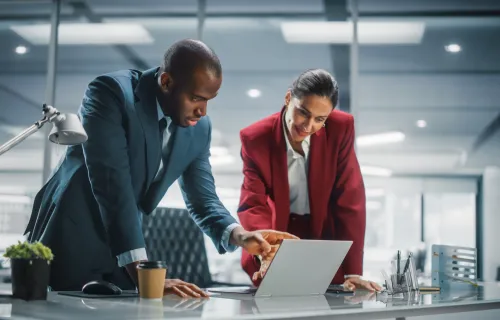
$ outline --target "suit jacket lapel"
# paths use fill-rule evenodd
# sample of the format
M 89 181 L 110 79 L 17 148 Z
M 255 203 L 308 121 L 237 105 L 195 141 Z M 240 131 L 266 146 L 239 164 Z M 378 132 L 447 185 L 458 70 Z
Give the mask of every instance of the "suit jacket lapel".
M 324 219 L 325 219 L 327 210 L 325 211 L 323 198 L 327 193 L 325 189 L 327 184 L 326 182 L 329 172 L 329 166 L 327 163 L 327 156 L 324 150 L 328 150 L 326 133 L 323 128 L 311 136 L 311 145 L 309 153 L 308 176 L 308 182 L 309 200 L 311 220 L 311 233 L 314 238 L 321 237 Z
M 147 187 L 151 184 L 158 169 L 161 155 L 161 150 L 159 128 L 158 117 L 156 103 L 156 91 L 155 93 L 156 83 L 155 74 L 158 68 L 145 71 L 140 78 L 137 86 L 134 91 L 137 98 L 136 105 L 136 111 L 144 132 L 146 144 L 147 182 Z
M 277 230 L 282 231 L 287 231 L 290 211 L 290 201 L 288 175 L 288 168 L 285 137 L 282 126 L 283 116 L 283 109 L 280 115 L 275 122 L 273 130 L 273 149 L 271 153 L 271 164 L 272 180 L 274 192 L 275 212 L 276 214 L 274 223 Z

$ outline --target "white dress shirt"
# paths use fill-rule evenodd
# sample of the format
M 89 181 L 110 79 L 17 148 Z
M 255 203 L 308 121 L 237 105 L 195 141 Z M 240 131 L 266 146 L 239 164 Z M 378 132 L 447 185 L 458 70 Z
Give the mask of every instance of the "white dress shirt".
M 287 111 L 284 118 L 283 128 L 286 142 L 287 150 L 288 175 L 290 204 L 290 213 L 293 213 L 301 215 L 309 214 L 310 212 L 308 186 L 308 158 L 310 146 L 310 136 L 308 136 L 303 140 L 301 145 L 304 153 L 304 156 L 294 150 L 290 144 L 285 126 L 288 127 L 286 123 L 291 123 L 291 118 Z
M 148 260 L 147 255 L 145 248 L 138 248 L 130 251 L 125 252 L 117 256 L 119 268 L 133 262 L 144 260 Z M 167 150 L 169 140 L 172 134 L 172 121 L 169 117 L 165 116 L 162 110 L 158 101 L 157 103 L 158 123 L 164 118 L 167 122 L 167 126 L 163 132 L 162 149 L 162 155 L 169 150 Z M 221 243 L 223 247 L 227 252 L 231 252 L 236 251 L 237 247 L 229 243 L 230 233 L 240 224 L 234 223 L 227 227 L 224 231 L 222 236 Z M 165 169 L 164 164 L 164 157 L 162 156 L 160 162 L 158 170 L 153 181 L 153 182 L 157 182 L 163 177 Z

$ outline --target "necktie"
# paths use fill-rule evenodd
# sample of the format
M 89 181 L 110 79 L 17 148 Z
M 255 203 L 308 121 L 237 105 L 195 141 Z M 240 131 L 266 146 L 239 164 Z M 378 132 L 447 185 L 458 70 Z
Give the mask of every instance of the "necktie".
M 160 141 L 163 150 L 163 145 L 164 133 L 167 126 L 167 122 L 166 118 L 162 118 L 159 122 Z
M 173 136 L 170 134 L 174 127 L 173 125 L 168 126 L 167 119 L 163 117 L 159 122 L 159 129 L 161 152 L 161 157 L 159 165 L 155 176 L 152 184 L 147 192 L 147 199 L 151 199 L 158 193 L 158 189 L 161 185 L 161 181 L 165 175 L 166 167 L 168 163 L 168 157 L 170 152 Z
M 173 138 L 171 132 L 173 128 L 172 124 L 169 127 L 166 118 L 162 118 L 159 122 L 160 146 L 161 144 L 161 159 L 159 168 L 155 177 L 154 182 L 159 181 L 163 176 L 166 170 L 166 167 L 168 163 L 168 158 L 169 156 Z

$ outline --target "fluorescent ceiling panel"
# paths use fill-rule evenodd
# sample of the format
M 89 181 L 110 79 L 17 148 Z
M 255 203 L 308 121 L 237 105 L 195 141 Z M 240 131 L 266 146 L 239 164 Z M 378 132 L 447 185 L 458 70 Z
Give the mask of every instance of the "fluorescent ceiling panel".
M 32 199 L 28 196 L 24 195 L 14 195 L 10 194 L 4 195 L 5 194 L 0 194 L 0 201 L 3 205 L 4 203 L 9 204 L 24 204 L 28 205 L 32 203 Z
M 138 23 L 150 29 L 165 30 L 187 30 L 192 31 L 196 29 L 198 24 L 198 18 L 158 18 L 138 17 L 136 18 L 108 18 L 104 19 L 104 22 L 113 23 Z M 270 27 L 270 24 L 268 23 L 269 19 L 250 18 L 221 18 L 211 17 L 204 22 L 204 28 L 210 30 L 215 29 L 213 30 L 234 32 L 234 30 L 258 30 Z
M 229 154 L 229 150 L 225 147 L 217 146 L 213 146 L 210 148 L 210 152 L 211 156 L 216 156 L 214 157 L 221 156 L 225 156 Z
M 381 197 L 385 195 L 385 193 L 384 189 L 378 188 L 366 188 L 365 191 L 366 197 Z
M 235 158 L 232 156 L 228 154 L 228 155 L 215 156 L 211 156 L 209 159 L 211 166 L 220 166 L 230 164 L 235 162 Z
M 282 22 L 281 28 L 284 39 L 289 43 L 329 43 L 342 44 L 351 43 L 353 38 L 353 25 L 351 21 L 338 21 L 334 22 L 318 21 L 300 21 L 296 22 Z M 425 29 L 425 24 L 422 22 L 364 22 L 360 21 L 358 24 L 358 38 L 360 44 L 417 44 L 421 42 Z
M 110 23 L 68 23 L 59 25 L 59 31 L 58 40 L 60 45 L 99 45 L 122 44 L 149 44 L 154 42 L 153 38 L 147 30 L 140 24 Z M 33 25 L 12 25 L 10 29 L 26 40 L 35 45 L 48 45 L 50 37 L 50 24 L 35 24 Z
M 356 142 L 357 146 L 370 146 L 388 144 L 401 142 L 405 140 L 405 135 L 401 132 L 396 131 L 392 132 L 387 132 L 375 134 L 367 135 L 360 136 L 356 138 Z
M 381 167 L 367 166 L 361 166 L 360 168 L 362 175 L 388 177 L 392 175 L 392 170 L 385 168 Z
M 378 210 L 382 209 L 382 205 L 381 202 L 377 201 L 367 201 L 366 204 L 366 209 L 371 210 Z

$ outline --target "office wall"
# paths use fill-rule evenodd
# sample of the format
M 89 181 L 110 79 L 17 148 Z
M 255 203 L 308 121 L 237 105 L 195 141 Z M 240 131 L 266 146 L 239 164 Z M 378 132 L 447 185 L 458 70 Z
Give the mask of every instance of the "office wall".
M 482 196 L 482 234 L 483 264 L 483 281 L 494 281 L 497 276 L 497 270 L 500 266 L 500 252 L 499 248 L 500 238 L 500 234 L 499 230 L 500 224 L 500 167 L 487 167 L 484 172 L 482 183 L 482 187 L 483 191 Z

